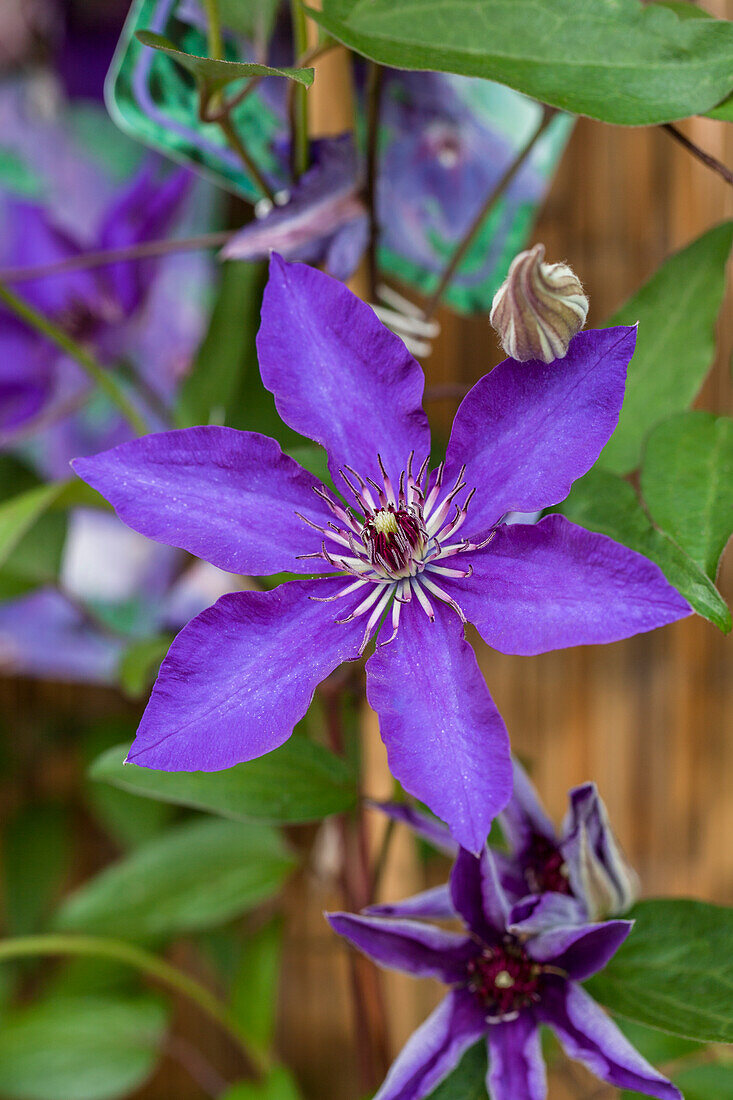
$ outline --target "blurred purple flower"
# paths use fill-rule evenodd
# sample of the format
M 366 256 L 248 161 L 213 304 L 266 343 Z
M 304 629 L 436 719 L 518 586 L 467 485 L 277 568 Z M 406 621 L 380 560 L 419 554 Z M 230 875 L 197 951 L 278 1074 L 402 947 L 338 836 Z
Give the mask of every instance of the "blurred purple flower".
M 682 1100 L 680 1092 L 641 1057 L 613 1022 L 578 984 L 605 966 L 631 930 L 633 922 L 577 923 L 577 908 L 560 894 L 548 894 L 511 905 L 502 887 L 492 854 L 486 848 L 478 858 L 460 849 L 451 877 L 450 889 L 453 908 L 466 924 L 466 933 L 455 933 L 415 921 L 338 913 L 327 916 L 332 928 L 381 966 L 441 981 L 452 988 L 442 1002 L 410 1039 L 391 1068 L 374 1100 L 422 1100 L 453 1070 L 468 1047 L 485 1038 L 490 1062 L 486 1084 L 491 1100 L 546 1100 L 547 1084 L 540 1040 L 540 1026 L 550 1026 L 568 1054 L 608 1084 L 665 1100 Z
M 521 765 L 513 758 L 514 785 L 512 797 L 499 816 L 499 821 L 510 852 L 497 851 L 493 853 L 503 888 L 514 902 L 531 895 L 557 893 L 577 902 L 579 920 L 600 920 L 628 912 L 640 893 L 638 878 L 623 854 L 610 824 L 607 811 L 594 783 L 587 783 L 569 790 L 569 809 L 559 835 L 541 805 L 537 793 Z M 454 856 L 458 848 L 448 830 L 434 818 L 405 803 L 381 803 L 376 806 L 394 820 L 401 821 L 439 850 Z M 372 915 L 441 917 L 451 913 L 448 886 L 437 888 L 396 905 L 375 905 L 368 910 Z
M 147 260 L 59 274 L 24 283 L 24 297 L 78 342 L 92 346 L 103 362 L 110 363 L 126 357 L 130 322 L 143 305 L 155 271 L 155 261 Z M 4 435 L 46 409 L 51 402 L 67 404 L 86 390 L 86 382 L 78 368 L 35 332 L 4 313 L 0 317 L 0 343 L 12 347 L 13 357 L 0 376 L 0 443 L 8 444 Z M 145 165 L 117 196 L 106 211 L 92 247 L 100 249 L 127 247 L 164 234 L 179 210 L 191 177 L 181 170 L 158 182 L 150 165 Z M 85 250 L 77 240 L 50 220 L 43 205 L 7 196 L 4 205 L 5 241 L 2 263 L 15 268 L 69 260 Z
M 445 264 L 445 250 L 464 236 L 476 214 L 516 153 L 509 141 L 457 93 L 470 81 L 442 73 L 389 73 L 383 95 L 381 122 L 387 135 L 380 158 L 377 194 L 381 245 L 437 274 Z M 505 196 L 508 207 L 492 240 L 490 254 L 482 259 L 481 278 L 498 263 L 518 205 L 538 200 L 546 186 L 531 157 L 514 179 Z
M 562 365 L 506 361 L 474 386 L 457 413 L 445 463 L 429 473 L 430 431 L 421 404 L 423 372 L 398 339 L 380 324 L 371 308 L 326 274 L 273 256 L 258 341 L 262 378 L 286 424 L 327 448 L 331 475 L 354 500 L 349 507 L 262 435 L 211 426 L 147 436 L 75 463 L 76 473 L 109 499 L 124 522 L 157 541 L 177 545 L 223 569 L 247 575 L 323 571 L 321 578 L 284 583 L 271 592 L 230 594 L 188 625 L 175 641 L 164 663 L 129 757 L 141 765 L 169 770 L 218 770 L 269 752 L 285 741 L 310 704 L 315 687 L 343 661 L 359 657 L 388 612 L 391 620 L 367 665 L 369 702 L 378 713 L 393 775 L 448 823 L 457 841 L 477 852 L 512 790 L 507 733 L 464 636 L 463 622 L 472 621 L 489 644 L 507 653 L 530 654 L 564 646 L 613 641 L 689 615 L 690 608 L 648 559 L 553 514 L 535 526 L 503 525 L 507 511 L 528 511 L 558 503 L 594 462 L 617 422 L 636 331 L 623 327 L 579 333 Z
M 123 526 L 110 513 L 79 509 L 71 514 L 63 555 L 59 589 L 45 587 L 0 604 L 0 673 L 88 683 L 115 683 L 121 658 L 131 643 L 160 632 L 177 630 L 216 599 L 238 586 L 232 577 L 201 561 L 184 568 L 184 556 L 177 550 L 155 544 Z
M 353 273 L 367 244 L 368 232 L 367 212 L 359 194 L 357 154 L 351 133 L 337 137 L 321 139 L 311 143 L 311 166 L 294 187 L 285 205 L 273 207 L 265 216 L 248 224 L 229 241 L 219 255 L 224 260 L 257 260 L 266 258 L 273 249 L 289 260 L 298 260 L 312 264 L 325 263 L 326 271 L 344 282 Z

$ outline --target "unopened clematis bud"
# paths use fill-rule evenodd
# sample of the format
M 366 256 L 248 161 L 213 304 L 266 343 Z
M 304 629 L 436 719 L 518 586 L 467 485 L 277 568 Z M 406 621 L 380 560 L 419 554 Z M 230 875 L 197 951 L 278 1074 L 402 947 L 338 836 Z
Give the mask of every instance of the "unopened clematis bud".
M 610 825 L 606 808 L 594 784 L 590 783 L 576 788 L 570 792 L 570 808 L 563 828 L 564 838 L 560 847 L 566 862 L 571 888 L 574 894 L 584 900 L 590 920 L 601 920 L 624 913 L 632 906 L 639 896 L 639 878 L 628 862 Z
M 532 249 L 521 253 L 513 260 L 506 279 L 494 297 L 490 317 L 491 324 L 499 335 L 503 349 L 512 358 L 521 362 L 539 360 L 549 363 L 565 357 L 571 340 L 584 325 L 588 310 L 588 299 L 578 278 L 569 266 L 563 263 L 549 264 L 544 262 L 545 246 L 539 243 Z

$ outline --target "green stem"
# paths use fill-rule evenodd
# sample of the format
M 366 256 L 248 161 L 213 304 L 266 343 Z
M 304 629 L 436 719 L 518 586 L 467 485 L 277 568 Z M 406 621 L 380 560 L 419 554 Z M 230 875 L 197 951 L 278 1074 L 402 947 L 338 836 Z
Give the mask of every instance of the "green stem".
M 229 144 L 239 156 L 247 170 L 265 195 L 274 206 L 276 202 L 274 193 L 263 175 L 246 149 L 228 115 L 216 119 L 217 123 L 226 137 Z
M 204 0 L 204 6 L 207 23 L 207 30 L 208 52 L 210 57 L 217 60 L 223 58 L 223 42 L 220 19 L 217 0 Z
M 554 108 L 544 107 L 542 118 L 533 134 L 508 167 L 490 193 L 455 250 L 440 279 L 436 288 L 428 300 L 423 311 L 424 320 L 432 319 L 445 291 L 452 281 L 487 217 L 529 156 L 537 142 L 549 125 L 557 112 Z
M 102 937 L 66 934 L 45 934 L 0 941 L 0 961 L 29 957 L 61 955 L 87 956 L 110 959 L 132 967 L 194 1002 L 232 1038 L 259 1076 L 267 1074 L 271 1061 L 266 1055 L 250 1046 L 242 1034 L 237 1020 L 205 986 L 165 961 L 137 946 L 121 941 Z
M 293 175 L 296 182 L 308 168 L 308 141 L 307 90 L 305 86 L 299 85 L 294 88 L 293 111 L 291 120 L 292 134 L 292 163 Z M 291 16 L 295 59 L 301 58 L 308 50 L 308 38 L 305 12 L 300 0 L 291 0 Z
M 23 299 L 0 283 L 0 299 L 12 312 L 45 337 L 78 363 L 94 383 L 118 408 L 138 436 L 148 433 L 148 427 L 140 414 L 119 385 L 111 373 L 104 369 L 88 351 L 69 336 L 65 332 Z

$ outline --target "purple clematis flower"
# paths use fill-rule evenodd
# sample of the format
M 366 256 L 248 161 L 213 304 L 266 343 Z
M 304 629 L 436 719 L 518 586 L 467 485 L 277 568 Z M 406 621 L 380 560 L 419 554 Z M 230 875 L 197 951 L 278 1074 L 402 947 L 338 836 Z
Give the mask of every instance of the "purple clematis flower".
M 221 251 L 220 258 L 227 260 L 255 260 L 267 258 L 273 249 L 289 260 L 298 260 L 312 264 L 324 263 L 328 273 L 344 282 L 353 273 L 367 245 L 368 233 L 367 212 L 359 193 L 358 162 L 353 136 L 349 133 L 333 138 L 324 138 L 311 143 L 311 166 L 294 187 L 285 205 L 273 207 L 265 216 L 248 224 L 233 237 Z
M 358 657 L 388 616 L 367 666 L 367 698 L 377 712 L 393 775 L 446 822 L 462 846 L 480 852 L 492 820 L 510 798 L 512 778 L 506 730 L 464 636 L 464 621 L 472 621 L 489 644 L 507 653 L 531 654 L 563 646 L 613 641 L 686 616 L 691 610 L 652 562 L 601 535 L 590 533 L 553 514 L 534 526 L 503 525 L 504 514 L 554 505 L 593 463 L 617 422 L 636 331 L 625 327 L 579 334 L 562 364 L 504 362 L 474 387 L 457 412 L 445 463 L 430 471 L 430 429 L 420 403 L 424 380 L 421 369 L 401 343 L 350 290 L 321 272 L 273 257 L 258 340 L 261 374 L 284 422 L 327 448 L 331 475 L 345 498 L 320 484 L 265 436 L 210 426 L 148 436 L 74 463 L 77 473 L 110 500 L 122 520 L 155 540 L 182 547 L 224 569 L 245 574 L 322 571 L 319 578 L 289 582 L 269 592 L 228 595 L 182 630 L 168 653 L 129 757 L 140 765 L 168 770 L 218 770 L 269 752 L 285 741 L 310 704 L 315 686 L 343 661 Z
M 601 920 L 627 912 L 640 895 L 638 877 L 621 850 L 610 824 L 607 811 L 594 783 L 587 783 L 569 790 L 569 809 L 559 835 L 542 807 L 535 789 L 521 765 L 513 758 L 514 784 L 512 797 L 499 816 L 499 821 L 510 850 L 493 852 L 503 889 L 515 903 L 528 896 L 555 893 L 574 901 L 578 910 L 578 920 Z M 441 852 L 454 856 L 459 849 L 447 828 L 434 818 L 405 803 L 374 804 L 393 819 L 404 823 Z M 440 918 L 453 915 L 450 889 L 448 885 L 433 888 L 397 904 L 369 906 L 368 912 L 375 915 Z
M 110 363 L 125 356 L 141 339 L 135 320 L 144 306 L 156 263 L 149 260 L 67 273 L 23 284 L 25 298 L 80 343 L 92 345 L 102 360 Z M 50 348 L 46 340 L 4 312 L 0 316 L 0 346 L 5 352 L 0 373 L 0 445 L 12 444 L 17 428 L 52 408 L 71 410 L 87 389 L 87 383 L 76 364 Z M 176 171 L 161 182 L 147 163 L 124 189 L 117 193 L 101 219 L 94 241 L 88 247 L 102 249 L 127 247 L 164 233 L 179 211 L 192 178 L 186 171 Z M 42 204 L 6 196 L 2 212 L 5 228 L 4 265 L 22 267 L 71 259 L 85 250 L 85 245 L 53 221 Z M 152 387 L 160 392 L 160 383 Z
M 459 851 L 450 884 L 453 907 L 465 923 L 466 933 L 451 932 L 415 921 L 336 913 L 327 916 L 332 928 L 381 966 L 441 981 L 452 988 L 440 1005 L 412 1036 L 392 1066 L 374 1100 L 421 1100 L 451 1072 L 467 1049 L 482 1038 L 487 1041 L 489 1060 L 487 1084 L 490 1100 L 544 1100 L 548 1092 L 540 1042 L 540 1025 L 550 1026 L 568 1054 L 610 1085 L 666 1100 L 682 1100 L 679 1090 L 647 1063 L 579 983 L 603 968 L 628 935 L 632 921 L 576 924 L 576 908 L 560 895 L 549 894 L 511 905 L 501 885 L 492 854 L 486 848 L 478 859 L 464 850 Z

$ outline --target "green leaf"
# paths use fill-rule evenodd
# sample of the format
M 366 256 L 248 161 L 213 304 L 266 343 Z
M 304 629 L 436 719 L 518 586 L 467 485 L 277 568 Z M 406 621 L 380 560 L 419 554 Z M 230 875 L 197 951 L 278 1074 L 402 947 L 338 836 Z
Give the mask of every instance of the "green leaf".
M 651 1027 L 703 1042 L 733 1043 L 733 909 L 685 899 L 660 899 L 640 902 L 628 915 L 635 923 L 632 933 L 604 969 L 587 983 L 588 991 L 611 1011 Z
M 653 1065 L 659 1065 L 698 1053 L 706 1048 L 704 1044 L 642 1025 L 620 1017 L 616 1022 L 620 1029 L 638 1051 Z
M 265 826 L 254 826 L 216 819 L 202 819 L 180 825 L 140 847 L 70 895 L 59 912 L 55 925 L 59 929 L 135 938 L 174 934 L 214 926 L 257 906 L 278 891 L 293 866 L 293 859 L 278 833 Z
M 641 491 L 652 520 L 681 547 L 711 579 L 715 579 L 721 555 L 733 531 L 733 419 L 698 410 L 678 415 L 660 424 L 648 438 L 641 473 Z
M 96 997 L 92 998 L 55 998 L 5 1017 L 0 1034 L 0 1093 L 5 1100 L 113 1100 L 138 1089 L 153 1070 L 166 1025 L 166 1013 L 159 1003 L 149 998 L 130 1000 Z
M 454 1071 L 428 1096 L 425 1100 L 486 1100 L 487 1095 L 486 1088 L 487 1059 L 485 1042 L 481 1041 L 467 1051 Z
M 731 614 L 724 600 L 705 572 L 670 539 L 653 525 L 641 505 L 634 489 L 629 483 L 609 472 L 595 467 L 574 484 L 569 496 L 558 508 L 570 520 L 586 528 L 606 535 L 642 554 L 657 564 L 670 582 L 688 601 L 694 609 L 726 633 L 731 630 Z
M 66 481 L 37 485 L 0 503 L 0 567 L 4 566 L 23 538 L 50 508 L 64 509 L 79 505 L 108 507 L 99 494 L 77 478 Z
M 733 1063 L 729 1064 L 714 1064 L 702 1065 L 683 1070 L 675 1076 L 675 1082 L 682 1091 L 686 1100 L 733 1100 Z
M 726 98 L 716 107 L 706 113 L 708 117 L 721 121 L 728 122 L 733 122 L 733 95 Z
M 160 664 L 169 649 L 172 639 L 172 635 L 157 635 L 152 637 L 139 640 L 131 644 L 121 656 L 117 671 L 117 679 L 124 694 L 133 699 L 138 699 L 146 692 L 155 679 Z
M 261 42 L 268 40 L 272 31 L 280 0 L 218 0 L 219 14 L 222 26 L 246 38 Z
M 639 324 L 637 347 L 629 368 L 626 393 L 618 427 L 598 459 L 600 465 L 616 473 L 625 474 L 638 466 L 646 434 L 658 423 L 687 408 L 695 397 L 712 363 L 715 352 L 715 324 L 725 288 L 725 269 L 733 238 L 733 220 L 714 228 L 668 259 L 609 321 L 607 325 Z
M 142 796 L 178 803 L 236 820 L 290 823 L 318 820 L 328 815 L 346 810 L 353 806 L 357 797 L 355 777 L 346 764 L 324 747 L 296 734 L 278 749 L 261 757 L 220 772 L 164 772 L 123 763 L 128 746 L 119 746 L 104 753 L 92 766 L 89 776 Z
M 272 1045 L 276 1015 L 282 945 L 282 926 L 280 921 L 273 921 L 247 937 L 244 942 L 230 992 L 230 1007 L 240 1026 L 242 1033 L 251 1045 L 264 1052 L 269 1050 Z
M 324 0 L 322 12 L 309 8 L 309 14 L 342 43 L 376 61 L 396 68 L 437 70 L 493 79 L 559 108 L 618 124 L 646 126 L 707 111 L 731 92 L 733 65 L 733 25 L 724 20 L 682 20 L 674 11 L 632 0 L 542 0 L 435 0 L 427 5 L 421 0 Z
M 83 785 L 85 801 L 89 810 L 101 826 L 121 849 L 131 849 L 150 841 L 168 825 L 176 812 L 170 804 L 149 800 L 142 801 L 126 792 L 106 784 L 87 782 Z M 111 747 L 121 738 L 133 739 L 135 727 L 129 718 L 108 715 L 104 720 L 92 723 L 84 732 L 81 741 L 84 762 L 87 766 L 105 750 Z
M 243 1081 L 234 1085 L 221 1096 L 220 1100 L 299 1100 L 301 1095 L 296 1083 L 289 1070 L 283 1066 L 274 1066 L 269 1073 L 265 1081 L 261 1082 Z
M 3 840 L 3 858 L 5 909 L 7 931 L 12 935 L 24 935 L 39 931 L 50 913 L 69 867 L 71 849 L 68 817 L 63 808 L 53 804 L 31 806 L 20 812 L 6 827 Z
M 255 345 L 255 338 L 259 325 L 260 304 L 266 279 L 266 268 L 264 264 L 227 263 L 221 265 L 219 286 L 206 335 L 200 347 L 192 369 L 182 384 L 176 414 L 176 423 L 181 427 L 212 423 L 231 423 L 230 411 L 238 398 L 241 376 L 252 364 L 258 373 Z
M 169 56 L 193 75 L 203 93 L 207 95 L 217 92 L 232 82 L 257 76 L 279 76 L 289 78 L 307 87 L 313 83 L 314 73 L 313 68 L 273 68 L 265 65 L 241 62 L 233 62 L 197 56 L 180 50 L 165 36 L 146 30 L 136 31 L 136 38 L 144 45 L 155 49 Z M 723 88 L 722 96 L 728 90 Z

